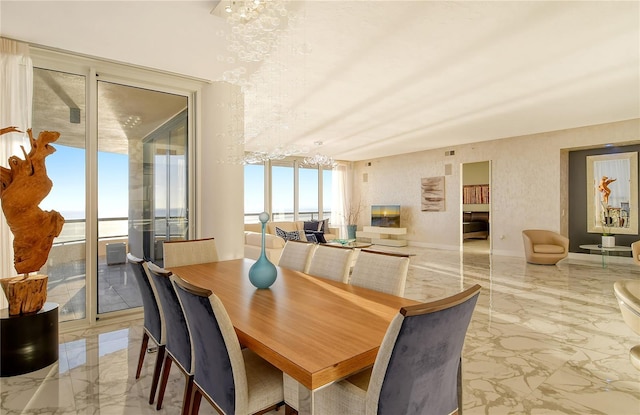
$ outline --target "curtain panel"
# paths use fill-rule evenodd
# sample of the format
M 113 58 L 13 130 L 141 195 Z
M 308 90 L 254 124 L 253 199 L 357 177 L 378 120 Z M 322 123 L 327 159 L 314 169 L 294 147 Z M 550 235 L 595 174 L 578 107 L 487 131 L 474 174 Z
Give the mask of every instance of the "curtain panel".
M 29 148 L 26 130 L 31 127 L 33 87 L 33 67 L 27 44 L 4 38 L 0 38 L 0 128 L 15 126 L 24 133 L 10 133 L 0 136 L 0 165 L 8 169 L 8 158 L 13 155 L 22 157 L 21 145 Z M 0 278 L 14 276 L 16 272 L 13 265 L 13 237 L 6 222 L 4 215 L 0 215 Z M 3 291 L 0 295 L 0 308 L 8 307 Z

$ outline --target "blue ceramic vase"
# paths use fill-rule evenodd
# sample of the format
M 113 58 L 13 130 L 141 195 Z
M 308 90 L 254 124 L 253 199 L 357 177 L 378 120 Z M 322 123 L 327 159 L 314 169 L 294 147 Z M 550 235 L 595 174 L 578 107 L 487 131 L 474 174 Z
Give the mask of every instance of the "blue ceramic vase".
M 261 254 L 257 261 L 252 265 L 249 271 L 249 280 L 254 286 L 260 289 L 265 289 L 270 287 L 275 282 L 277 275 L 276 267 L 268 259 L 265 253 L 265 229 L 266 223 L 269 219 L 269 214 L 265 212 L 260 214 L 259 219 L 262 224 Z

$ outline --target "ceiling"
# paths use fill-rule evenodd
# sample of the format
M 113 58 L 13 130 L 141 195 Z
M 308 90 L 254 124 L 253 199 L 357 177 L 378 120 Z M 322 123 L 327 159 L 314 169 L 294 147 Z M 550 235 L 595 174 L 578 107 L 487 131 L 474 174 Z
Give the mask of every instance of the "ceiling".
M 246 149 L 255 150 L 276 145 L 303 147 L 312 150 L 316 141 L 322 141 L 320 151 L 341 160 L 363 160 L 422 150 L 451 147 L 455 145 L 632 119 L 640 117 L 640 15 L 638 2 L 570 2 L 558 1 L 510 2 L 474 1 L 464 2 L 438 1 L 312 1 L 288 3 L 287 8 L 299 17 L 281 35 L 277 49 L 256 68 L 247 64 L 243 78 L 247 81 L 245 111 Z M 223 0 L 216 11 L 227 3 Z
M 462 1 L 308 1 L 286 2 L 287 9 L 296 18 L 284 20 L 269 58 L 258 63 L 244 64 L 228 51 L 230 28 L 219 15 L 208 13 L 217 5 L 217 14 L 227 0 L 190 2 L 2 2 L 3 30 L 11 37 L 55 45 L 61 48 L 204 78 L 237 82 L 236 71 L 245 88 L 244 137 L 247 151 L 279 146 L 318 151 L 341 160 L 363 160 L 430 149 L 447 149 L 463 144 L 640 118 L 640 1 Z M 106 147 L 123 152 L 126 146 L 125 137 L 142 137 L 184 108 L 184 102 L 167 95 L 162 99 L 128 88 L 104 89 L 104 112 L 108 117 L 99 121 Z M 75 129 L 82 140 L 83 124 L 51 125 L 52 120 L 69 120 L 71 106 L 80 106 L 85 87 L 62 75 L 52 80 L 34 76 L 35 86 L 44 88 L 48 94 L 34 104 L 34 129 L 68 129 L 67 140 Z M 94 24 L 113 26 L 105 43 L 73 34 L 92 33 Z M 20 19 L 33 14 L 52 15 L 33 28 Z M 141 123 L 128 129 L 122 127 L 130 117 L 141 116 Z M 189 30 L 166 32 L 168 22 Z M 159 104 L 159 112 L 151 115 L 152 104 Z M 154 19 L 139 19 L 140 15 L 153 15 Z M 134 14 L 122 13 L 130 6 Z

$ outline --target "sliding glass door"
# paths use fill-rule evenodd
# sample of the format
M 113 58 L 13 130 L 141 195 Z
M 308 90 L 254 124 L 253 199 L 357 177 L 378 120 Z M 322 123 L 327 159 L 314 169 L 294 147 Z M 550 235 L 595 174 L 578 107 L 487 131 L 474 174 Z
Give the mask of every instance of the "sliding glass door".
M 126 253 L 131 252 L 138 257 L 152 260 L 162 265 L 162 241 L 174 238 L 186 239 L 188 235 L 187 194 L 187 97 L 100 80 L 97 85 L 98 97 L 98 233 L 97 237 L 98 255 L 98 278 L 97 283 L 98 314 L 129 309 L 143 305 L 130 266 L 126 260 Z
M 44 130 L 61 132 L 59 140 L 51 145 L 57 150 L 45 160 L 54 187 L 40 207 L 45 210 L 58 210 L 66 220 L 62 232 L 55 240 L 47 264 L 39 271 L 49 276 L 48 299 L 59 304 L 61 322 L 91 323 L 99 318 L 129 313 L 133 309 L 140 310 L 142 303 L 133 273 L 126 259 L 127 253 L 162 264 L 162 244 L 165 240 L 188 239 L 193 227 L 189 205 L 193 202 L 189 144 L 193 139 L 193 104 L 200 82 L 157 72 L 122 66 L 56 52 L 39 50 L 34 52 L 33 130 L 35 135 Z

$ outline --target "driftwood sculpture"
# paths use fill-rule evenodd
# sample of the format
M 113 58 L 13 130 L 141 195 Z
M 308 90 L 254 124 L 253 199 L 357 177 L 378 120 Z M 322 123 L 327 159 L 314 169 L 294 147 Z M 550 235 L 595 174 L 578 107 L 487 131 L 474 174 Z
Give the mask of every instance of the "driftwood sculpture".
M 2 209 L 10 229 L 14 236 L 14 265 L 17 272 L 24 275 L 0 280 L 9 302 L 9 315 L 40 311 L 46 300 L 47 290 L 47 277 L 43 275 L 27 276 L 32 272 L 37 272 L 46 262 L 55 237 L 59 235 L 64 224 L 64 218 L 56 211 L 44 211 L 39 208 L 39 204 L 49 193 L 52 187 L 52 182 L 47 175 L 44 158 L 56 151 L 50 144 L 56 141 L 60 136 L 59 132 L 42 131 L 34 140 L 31 129 L 27 130 L 30 141 L 31 149 L 29 153 L 21 146 L 24 159 L 14 156 L 9 157 L 9 168 L 0 167 L 0 199 L 2 203 Z M 14 126 L 0 129 L 0 135 L 12 132 L 20 132 Z

